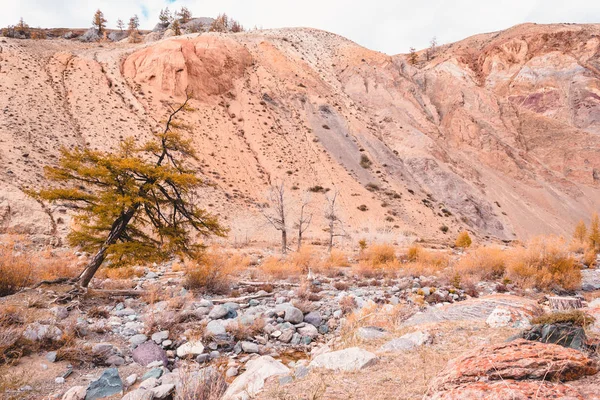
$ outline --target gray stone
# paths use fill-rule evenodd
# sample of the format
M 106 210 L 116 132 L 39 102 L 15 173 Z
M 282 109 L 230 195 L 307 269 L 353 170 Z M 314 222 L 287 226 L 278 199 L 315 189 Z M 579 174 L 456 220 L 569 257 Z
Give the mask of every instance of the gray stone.
M 298 329 L 297 331 L 300 335 L 304 337 L 308 337 L 312 339 L 316 338 L 319 334 L 317 329 L 314 325 L 308 324 L 307 325 L 303 327 Z
M 175 384 L 163 384 L 161 385 L 156 387 L 152 389 L 151 390 L 154 396 L 154 399 L 164 399 L 168 398 L 175 388 Z
M 141 381 L 144 381 L 148 379 L 153 378 L 157 379 L 161 377 L 163 374 L 163 370 L 160 368 L 154 368 L 147 372 L 142 376 Z
M 302 365 L 300 366 L 298 366 L 294 372 L 294 376 L 298 379 L 301 379 L 307 376 L 309 372 L 309 369 L 306 367 Z
M 196 362 L 201 363 L 199 364 L 205 363 L 209 361 L 210 361 L 210 355 L 208 354 L 201 354 L 196 357 Z
M 222 305 L 216 305 L 210 312 L 208 316 L 212 319 L 221 319 L 225 317 L 226 317 L 229 312 L 229 309 Z
M 259 352 L 259 348 L 257 344 L 250 342 L 245 341 L 241 343 L 242 350 L 247 353 L 257 353 Z
M 376 355 L 358 347 L 354 347 L 346 349 L 322 354 L 320 354 L 314 358 L 309 365 L 310 368 L 321 368 L 333 370 L 350 371 L 357 371 L 375 364 L 378 360 Z
M 52 312 L 58 320 L 62 320 L 67 318 L 69 314 L 68 310 L 66 307 L 58 306 L 57 307 L 53 307 L 51 310 Z
M 126 394 L 122 399 L 123 400 L 151 400 L 154 398 L 154 394 L 149 390 L 142 388 L 138 388 Z
M 139 388 L 147 389 L 148 390 L 153 388 L 157 386 L 158 384 L 158 379 L 153 377 L 151 377 L 149 378 L 141 381 Z
M 215 350 L 213 352 L 212 350 L 209 354 L 211 360 L 216 359 L 220 357 L 220 352 Z
M 393 339 L 387 342 L 379 348 L 379 352 L 394 352 L 410 350 L 428 343 L 432 342 L 432 337 L 428 332 L 424 331 L 416 331 L 418 332 L 409 333 L 402 336 L 402 337 Z
M 313 326 L 318 327 L 322 324 L 322 319 L 321 314 L 317 311 L 314 311 L 310 312 L 304 316 L 304 322 L 306 322 L 313 325 Z
M 62 400 L 84 400 L 86 396 L 86 394 L 87 388 L 83 386 L 75 386 L 71 388 L 62 396 Z
M 258 358 L 250 361 L 246 365 L 246 371 L 235 379 L 231 384 L 223 396 L 222 400 L 231 400 L 238 399 L 243 392 L 249 396 L 255 396 L 263 387 L 266 379 L 273 376 L 289 374 L 290 370 L 285 365 L 269 356 L 262 356 Z
M 288 307 L 285 311 L 285 313 L 284 320 L 293 324 L 298 324 L 304 321 L 304 315 L 300 309 L 293 307 Z
M 182 345 L 177 348 L 176 353 L 179 358 L 184 357 L 188 355 L 198 355 L 204 353 L 204 345 L 199 341 L 190 341 Z
M 60 384 L 64 384 L 65 382 L 65 378 L 63 377 L 59 377 L 55 378 L 55 383 Z
M 57 356 L 57 352 L 55 351 L 51 351 L 46 354 L 45 357 L 50 363 L 54 363 L 56 360 Z
M 284 386 L 285 385 L 293 382 L 293 377 L 289 375 L 287 375 L 279 378 L 279 384 L 280 386 Z
M 33 341 L 40 341 L 46 339 L 55 340 L 59 340 L 62 336 L 62 331 L 55 326 L 51 325 L 44 325 L 37 322 L 35 322 L 28 325 L 22 335 L 26 339 Z
M 357 337 L 365 341 L 378 340 L 389 336 L 388 332 L 381 328 L 372 326 L 368 326 L 364 327 L 360 327 L 356 333 Z
M 138 346 L 141 344 L 145 343 L 147 340 L 148 339 L 146 335 L 142 334 L 138 334 L 133 336 L 129 339 L 130 344 L 134 346 Z
M 105 364 L 109 366 L 121 366 L 125 364 L 125 362 L 124 358 L 117 355 L 112 355 L 105 360 Z
M 132 353 L 133 360 L 140 365 L 145 366 L 155 361 L 162 361 L 163 365 L 167 367 L 168 361 L 167 354 L 162 348 L 152 341 L 148 341 L 138 346 Z
M 153 334 L 152 334 L 151 338 L 155 343 L 159 344 L 168 339 L 169 335 L 169 331 L 167 329 L 166 331 L 156 332 Z
M 278 339 L 282 342 L 285 343 L 289 343 L 292 339 L 295 333 L 294 329 L 286 329 L 288 330 L 284 330 L 280 335 Z
M 206 329 L 206 334 L 215 336 L 222 335 L 226 334 L 226 330 L 224 326 L 220 321 L 216 320 L 212 320 L 207 324 Z
M 138 377 L 137 374 L 130 374 L 125 380 L 125 384 L 126 382 L 127 387 L 131 386 L 136 382 Z
M 226 376 L 227 378 L 231 378 L 237 376 L 239 371 L 238 368 L 234 367 L 229 367 L 226 372 Z
M 522 333 L 521 337 L 527 340 L 538 341 L 544 343 L 551 343 L 578 350 L 583 352 L 586 348 L 586 335 L 584 329 L 581 327 L 566 323 L 558 323 L 554 324 L 535 325 L 528 331 Z
M 105 370 L 98 380 L 91 382 L 87 390 L 85 400 L 91 400 L 102 399 L 123 392 L 123 384 L 116 368 L 110 368 Z

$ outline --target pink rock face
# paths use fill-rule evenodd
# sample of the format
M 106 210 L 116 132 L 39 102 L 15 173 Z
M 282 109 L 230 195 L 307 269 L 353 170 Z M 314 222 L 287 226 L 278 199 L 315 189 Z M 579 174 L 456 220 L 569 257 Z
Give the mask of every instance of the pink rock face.
M 577 399 L 582 398 L 575 390 L 563 385 L 553 385 L 542 381 L 572 381 L 598 372 L 598 364 L 581 352 L 556 345 L 527 341 L 519 339 L 511 342 L 482 347 L 450 361 L 447 366 L 432 382 L 430 390 L 434 399 L 484 399 L 483 394 L 489 391 L 498 399 L 511 398 L 509 394 L 514 392 L 517 399 L 525 399 L 534 388 L 548 394 L 538 398 L 560 398 L 559 394 L 564 397 Z M 551 397 L 552 393 L 559 397 Z
M 155 361 L 162 361 L 164 366 L 167 366 L 168 360 L 166 353 L 161 347 L 153 342 L 149 341 L 140 345 L 133 350 L 132 356 L 134 361 L 140 365 L 145 366 Z
M 506 381 L 486 382 L 475 382 L 467 384 L 445 391 L 435 393 L 430 397 L 426 397 L 430 400 L 504 400 L 508 399 L 515 400 L 544 399 L 583 400 L 584 398 L 577 390 L 567 385 L 558 383 L 531 381 L 524 381 L 504 380 Z

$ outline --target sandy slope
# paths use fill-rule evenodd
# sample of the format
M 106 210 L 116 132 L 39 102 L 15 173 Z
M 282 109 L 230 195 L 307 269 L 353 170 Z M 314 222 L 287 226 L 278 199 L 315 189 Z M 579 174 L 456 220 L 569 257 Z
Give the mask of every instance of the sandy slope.
M 521 25 L 502 32 L 480 35 L 441 48 L 432 60 L 409 65 L 405 55 L 388 56 L 365 49 L 339 36 L 313 29 L 285 29 L 232 34 L 207 34 L 173 38 L 150 44 L 83 44 L 66 41 L 22 41 L 6 39 L 0 43 L 0 215 L 4 229 L 57 235 L 69 228 L 68 210 L 50 207 L 45 209 L 22 194 L 21 187 L 44 185 L 42 166 L 56 161 L 59 147 L 83 145 L 104 149 L 114 147 L 122 137 L 133 136 L 143 141 L 166 113 L 166 103 L 180 101 L 186 89 L 193 89 L 195 111 L 186 115 L 184 121 L 193 127 L 190 135 L 201 156 L 200 172 L 217 186 L 202 193 L 201 200 L 232 228 L 231 241 L 274 238 L 253 204 L 263 201 L 268 184 L 285 181 L 292 204 L 310 187 L 318 185 L 340 193 L 340 211 L 351 238 L 399 240 L 411 235 L 446 240 L 465 227 L 483 236 L 505 239 L 525 238 L 536 233 L 569 233 L 575 222 L 600 206 L 600 25 Z M 308 237 L 323 238 L 325 193 L 312 193 L 311 204 L 315 218 Z M 359 165 L 363 153 L 373 162 L 368 170 Z M 442 224 L 451 228 L 446 236 L 439 231 Z M 368 191 L 367 184 L 376 184 L 380 190 Z

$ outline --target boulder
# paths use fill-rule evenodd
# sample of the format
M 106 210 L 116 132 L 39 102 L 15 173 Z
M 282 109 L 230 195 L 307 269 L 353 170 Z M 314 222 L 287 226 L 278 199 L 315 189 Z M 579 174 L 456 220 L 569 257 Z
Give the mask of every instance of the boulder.
M 245 341 L 241 343 L 242 350 L 246 353 L 257 353 L 259 352 L 259 348 L 257 344 L 255 343 Z
M 415 348 L 419 347 L 425 344 L 431 343 L 432 339 L 431 335 L 425 331 L 416 331 L 418 332 L 409 333 L 397 338 L 391 340 L 382 345 L 379 349 L 380 352 L 394 352 L 411 350 Z
M 154 393 L 149 390 L 143 388 L 139 388 L 137 389 L 132 391 L 126 394 L 122 399 L 123 400 L 153 400 L 154 398 Z
M 304 337 L 308 337 L 312 339 L 316 338 L 319 334 L 318 330 L 315 326 L 311 324 L 308 324 L 305 326 L 297 329 L 297 331 L 300 335 Z
M 449 390 L 464 385 L 483 380 L 490 381 L 521 380 L 558 380 L 563 381 L 574 380 L 586 375 L 592 375 L 598 372 L 598 367 L 594 361 L 579 351 L 552 344 L 546 344 L 518 339 L 511 342 L 485 346 L 476 349 L 450 361 L 444 370 L 432 381 L 431 388 L 433 392 Z
M 361 370 L 362 369 L 375 364 L 379 360 L 376 355 L 358 347 L 355 347 L 346 349 L 322 354 L 314 358 L 309 365 L 309 368 L 323 368 L 332 370 L 353 371 Z
M 204 353 L 204 348 L 203 344 L 199 341 L 190 341 L 178 347 L 176 351 L 177 356 L 181 358 L 189 355 L 193 355 L 195 356 Z
M 504 305 L 498 305 L 486 319 L 486 324 L 493 328 L 508 327 L 526 329 L 531 327 L 530 320 L 533 315 L 525 309 Z
M 168 363 L 168 358 L 165 350 L 155 343 L 150 341 L 148 341 L 140 345 L 132 351 L 132 356 L 134 361 L 142 366 L 146 366 L 151 363 L 157 361 L 161 361 L 165 367 Z
M 209 335 L 215 336 L 222 335 L 226 334 L 226 330 L 223 324 L 218 320 L 213 320 L 208 323 L 205 330 L 206 334 Z
M 388 332 L 381 328 L 372 326 L 367 326 L 365 327 L 361 327 L 356 331 L 356 335 L 360 340 L 368 341 L 382 339 L 389 336 Z
M 557 323 L 555 324 L 542 324 L 533 326 L 530 330 L 526 331 L 521 334 L 522 339 L 536 341 L 544 343 L 551 343 L 579 350 L 586 350 L 586 336 L 584 328 L 567 323 Z
M 151 389 L 152 394 L 153 392 L 154 399 L 165 399 L 169 397 L 173 391 L 176 385 L 172 384 L 163 384 L 161 385 Z
M 284 319 L 286 322 L 290 322 L 292 324 L 298 324 L 304 321 L 304 316 L 303 312 L 299 309 L 295 307 L 287 307 L 285 310 L 285 314 Z
M 123 392 L 123 383 L 116 368 L 109 368 L 103 372 L 99 379 L 91 382 L 87 389 L 85 400 L 90 400 L 103 399 Z
M 51 325 L 40 324 L 39 322 L 35 322 L 28 325 L 23 333 L 23 337 L 31 341 L 39 341 L 43 340 L 48 339 L 56 341 L 61 339 L 62 335 L 62 331 L 58 327 Z
M 265 380 L 272 376 L 285 375 L 289 374 L 290 370 L 285 365 L 269 356 L 262 356 L 258 358 L 250 361 L 246 365 L 246 371 L 235 379 L 231 384 L 223 396 L 222 400 L 236 400 L 244 398 L 244 395 L 253 396 L 257 394 L 264 386 Z

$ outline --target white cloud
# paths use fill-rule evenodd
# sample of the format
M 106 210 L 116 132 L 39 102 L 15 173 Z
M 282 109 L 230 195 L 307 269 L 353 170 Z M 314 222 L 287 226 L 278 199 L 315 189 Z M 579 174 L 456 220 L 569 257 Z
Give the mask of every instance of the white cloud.
M 550 23 L 555 22 L 590 22 L 600 14 L 600 2 L 588 0 L 526 0 L 485 1 L 477 0 L 372 0 L 368 1 L 342 0 L 174 0 L 1 0 L 0 27 L 16 23 L 21 15 L 30 26 L 55 27 L 89 27 L 94 11 L 99 7 L 104 13 L 112 28 L 119 17 L 125 21 L 134 14 L 139 14 L 143 29 L 150 29 L 155 25 L 160 9 L 168 5 L 172 10 L 185 5 L 197 16 L 215 16 L 221 12 L 226 12 L 247 27 L 257 26 L 267 28 L 304 26 L 327 30 L 344 36 L 366 47 L 392 54 L 408 51 L 409 46 L 420 48 L 426 47 L 433 36 L 437 36 L 439 43 L 453 42 L 474 34 L 499 30 L 524 22 Z M 143 18 L 142 7 L 147 9 L 149 18 Z

